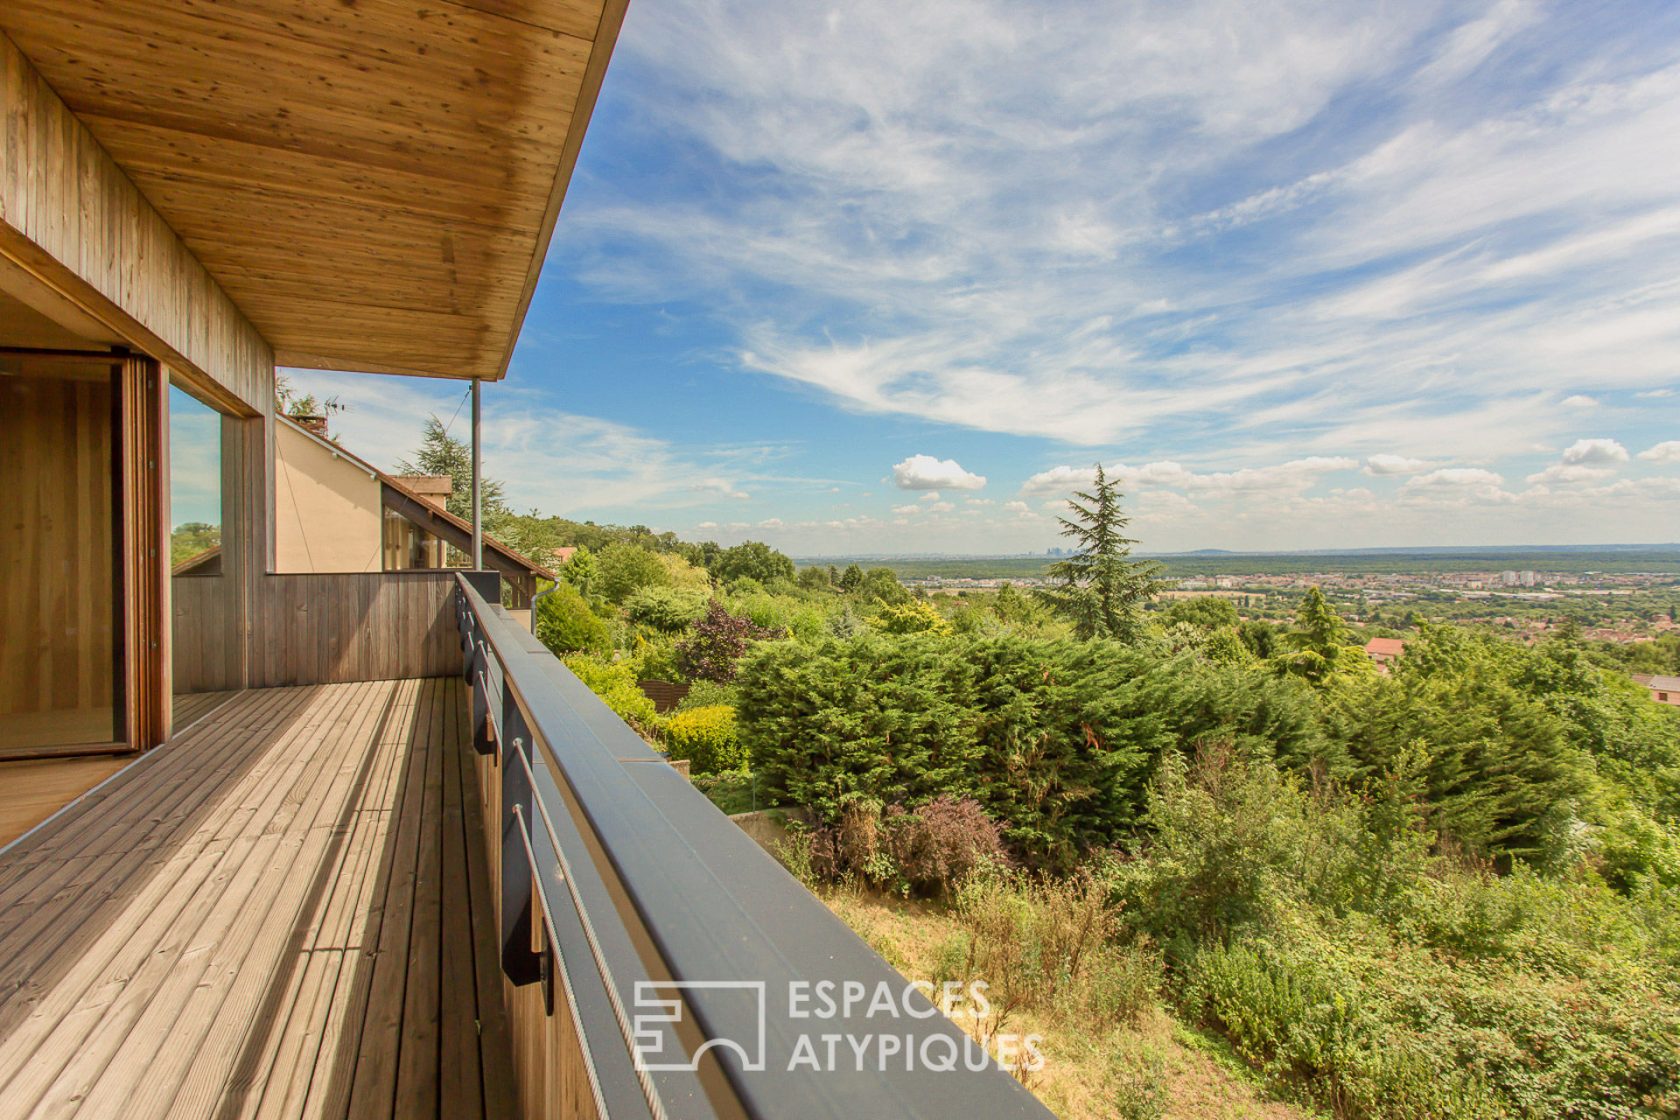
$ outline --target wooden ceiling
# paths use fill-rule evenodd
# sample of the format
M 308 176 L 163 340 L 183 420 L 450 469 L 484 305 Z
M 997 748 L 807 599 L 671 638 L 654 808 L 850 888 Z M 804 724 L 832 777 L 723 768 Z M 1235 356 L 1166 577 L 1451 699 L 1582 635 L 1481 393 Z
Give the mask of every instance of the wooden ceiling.
M 14 41 L 271 343 L 281 365 L 491 379 L 504 375 L 624 12 L 624 0 L 8 0 L 0 8 L 0 29 Z

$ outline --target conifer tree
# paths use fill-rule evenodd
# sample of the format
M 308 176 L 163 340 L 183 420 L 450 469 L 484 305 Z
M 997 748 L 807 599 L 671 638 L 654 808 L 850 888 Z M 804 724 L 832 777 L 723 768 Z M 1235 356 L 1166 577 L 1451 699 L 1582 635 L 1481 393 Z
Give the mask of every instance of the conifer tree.
M 1059 518 L 1062 535 L 1076 540 L 1079 546 L 1074 554 L 1051 565 L 1048 574 L 1058 585 L 1040 592 L 1040 596 L 1052 609 L 1072 621 L 1079 639 L 1109 638 L 1132 641 L 1142 632 L 1142 606 L 1165 586 L 1157 577 L 1162 567 L 1153 561 L 1132 560 L 1129 553 L 1136 540 L 1123 535 L 1130 519 L 1121 511 L 1118 479 L 1111 482 L 1098 462 L 1091 492 L 1078 491 L 1068 503 L 1071 517 Z
M 471 451 L 465 442 L 451 435 L 435 414 L 426 420 L 421 446 L 412 460 L 404 459 L 397 464 L 397 472 L 402 475 L 450 476 L 452 482 L 452 492 L 445 506 L 449 512 L 463 518 L 471 519 Z M 480 475 L 481 502 L 486 530 L 494 532 L 497 525 L 511 514 L 504 500 L 502 482 Z

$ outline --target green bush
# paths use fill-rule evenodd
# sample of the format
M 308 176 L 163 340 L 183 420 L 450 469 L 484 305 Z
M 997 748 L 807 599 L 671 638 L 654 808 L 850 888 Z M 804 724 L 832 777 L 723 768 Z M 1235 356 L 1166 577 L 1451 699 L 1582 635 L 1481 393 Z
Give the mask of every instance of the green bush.
M 719 705 L 726 705 L 733 708 L 738 706 L 739 694 L 738 689 L 732 684 L 701 679 L 691 682 L 687 695 L 678 703 L 677 711 L 685 711 L 695 708 Z
M 736 728 L 735 709 L 724 705 L 715 705 L 679 711 L 665 719 L 663 734 L 667 749 L 672 759 L 689 759 L 693 773 L 704 774 L 746 770 L 748 763 L 748 756 L 739 739 Z
M 612 647 L 609 625 L 592 612 L 583 594 L 571 584 L 562 582 L 555 586 L 551 594 L 538 601 L 536 611 L 536 637 L 559 657 L 577 652 L 604 656 L 610 654 Z
M 884 633 L 900 635 L 918 633 L 951 634 L 953 627 L 932 604 L 924 601 L 912 601 L 900 604 L 884 605 L 874 619 L 874 624 Z
M 694 590 L 682 591 L 667 587 L 644 587 L 630 594 L 623 604 L 626 615 L 633 623 L 667 634 L 681 632 L 705 615 L 709 601 L 709 594 L 705 591 Z
M 671 570 L 658 553 L 634 544 L 614 542 L 607 545 L 596 557 L 596 572 L 592 584 L 593 589 L 611 603 L 622 604 L 637 591 L 650 587 L 669 587 L 674 582 Z
M 631 666 L 584 654 L 574 654 L 563 659 L 568 668 L 618 716 L 644 735 L 650 734 L 658 725 L 658 717 L 654 702 L 641 692 Z

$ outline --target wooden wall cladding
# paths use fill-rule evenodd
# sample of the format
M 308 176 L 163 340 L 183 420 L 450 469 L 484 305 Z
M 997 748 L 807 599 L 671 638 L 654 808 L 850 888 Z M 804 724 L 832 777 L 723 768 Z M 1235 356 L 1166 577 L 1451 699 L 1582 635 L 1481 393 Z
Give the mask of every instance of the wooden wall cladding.
M 178 369 L 205 395 L 229 411 L 263 414 L 272 410 L 273 350 L 202 264 L 9 38 L 0 37 L 0 254 L 43 281 L 139 348 Z
M 507 1013 L 520 1115 L 531 1117 L 567 1117 L 573 1120 L 602 1120 L 591 1088 L 588 1060 L 566 1001 L 566 985 L 554 984 L 554 1013 L 547 1011 L 542 984 L 513 985 L 498 967 L 492 977 L 480 977 L 481 993 L 490 983 L 499 986 Z M 477 793 L 483 841 L 491 885 L 488 902 L 496 909 L 495 924 L 500 929 L 502 828 L 501 777 L 494 756 L 472 754 L 473 768 Z
M 172 687 L 175 695 L 236 689 L 244 685 L 237 645 L 240 641 L 234 596 L 239 581 L 231 575 L 175 577 L 171 582 L 172 642 Z
M 372 573 L 267 575 L 257 580 L 251 606 L 250 687 L 259 687 L 442 676 L 461 672 L 462 662 L 453 606 L 454 572 L 422 571 L 409 573 Z

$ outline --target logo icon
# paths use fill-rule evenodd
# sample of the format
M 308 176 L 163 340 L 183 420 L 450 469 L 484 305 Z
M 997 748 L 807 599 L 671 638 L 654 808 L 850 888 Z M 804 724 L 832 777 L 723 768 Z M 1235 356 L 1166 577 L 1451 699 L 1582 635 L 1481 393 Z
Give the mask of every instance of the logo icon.
M 745 1072 L 763 1071 L 766 1067 L 766 990 L 764 981 L 682 981 L 638 980 L 635 985 L 635 1012 L 632 1029 L 636 1069 L 646 1072 L 695 1071 L 705 1053 L 714 1048 L 734 1050 Z M 725 1037 L 708 1038 L 690 1054 L 685 1054 L 678 1040 L 677 1026 L 683 1022 L 686 1007 L 682 993 L 697 990 L 732 990 L 745 993 L 752 1001 L 756 1034 L 751 1040 Z

